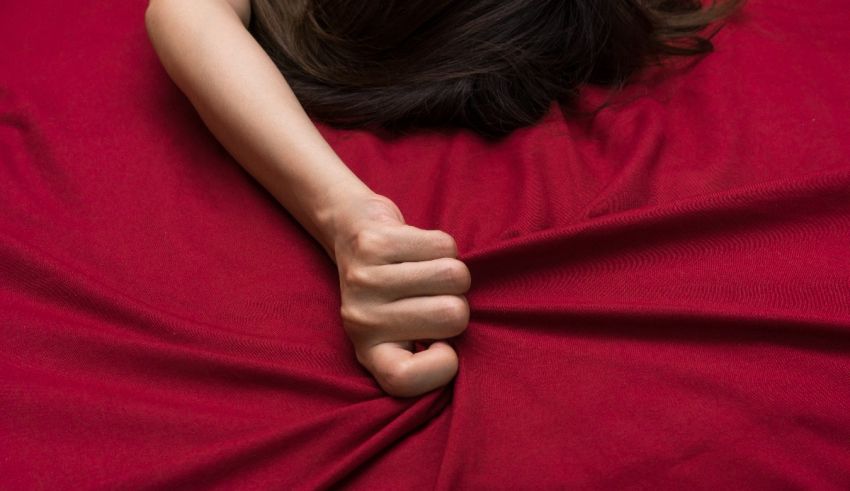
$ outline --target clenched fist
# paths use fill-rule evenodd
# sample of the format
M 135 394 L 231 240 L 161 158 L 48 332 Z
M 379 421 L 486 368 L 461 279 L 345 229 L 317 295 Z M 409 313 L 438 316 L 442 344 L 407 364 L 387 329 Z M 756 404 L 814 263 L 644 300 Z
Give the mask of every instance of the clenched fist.
M 374 195 L 353 203 L 336 217 L 336 233 L 333 241 L 334 253 L 339 272 L 341 293 L 341 315 L 345 329 L 353 344 L 358 361 L 368 370 L 387 393 L 400 397 L 416 396 L 447 384 L 456 374 L 458 367 L 457 355 L 449 344 L 442 340 L 459 335 L 468 326 L 469 306 L 463 294 L 470 288 L 470 270 L 457 258 L 457 247 L 452 237 L 441 231 L 420 229 L 406 224 L 397 206 L 384 196 Z M 413 340 L 436 340 L 425 350 L 413 354 Z

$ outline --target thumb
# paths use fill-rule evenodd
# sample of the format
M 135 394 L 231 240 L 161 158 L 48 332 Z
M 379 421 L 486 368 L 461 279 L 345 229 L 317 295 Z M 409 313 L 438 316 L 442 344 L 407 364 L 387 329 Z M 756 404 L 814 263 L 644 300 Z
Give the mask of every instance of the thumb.
M 453 348 L 446 341 L 435 341 L 425 350 L 414 353 L 408 350 L 412 348 L 412 343 L 387 342 L 378 344 L 368 349 L 361 362 L 373 375 L 379 384 L 388 394 L 398 397 L 411 397 L 420 395 L 448 384 L 458 372 L 458 358 Z

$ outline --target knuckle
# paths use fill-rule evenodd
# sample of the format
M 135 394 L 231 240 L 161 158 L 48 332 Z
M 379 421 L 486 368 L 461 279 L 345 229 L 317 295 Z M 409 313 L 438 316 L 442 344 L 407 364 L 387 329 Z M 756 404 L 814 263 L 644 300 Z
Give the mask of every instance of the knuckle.
M 462 262 L 455 259 L 445 261 L 442 265 L 442 277 L 452 285 L 461 288 L 465 290 L 469 288 L 471 280 L 469 271 L 466 265 Z
M 374 257 L 379 255 L 386 249 L 387 245 L 386 236 L 379 232 L 372 229 L 366 229 L 358 232 L 353 239 L 353 248 L 356 254 L 361 256 Z
M 360 337 L 367 334 L 375 328 L 376 324 L 373 316 L 369 314 L 366 310 L 356 305 L 348 304 L 343 304 L 340 309 L 340 315 L 343 321 L 344 326 L 346 330 L 351 336 Z
M 437 230 L 433 236 L 433 247 L 445 252 L 449 257 L 456 257 L 458 252 L 455 240 L 451 235 L 443 231 Z
M 344 279 L 347 285 L 359 288 L 367 288 L 374 285 L 374 280 L 373 275 L 368 268 L 360 267 L 351 267 L 344 273 Z
M 359 309 L 349 304 L 343 304 L 340 308 L 340 315 L 343 321 L 347 324 L 358 324 L 361 319 L 362 315 L 359 310 Z
M 442 323 L 453 328 L 463 330 L 468 322 L 469 316 L 469 309 L 466 300 L 461 297 L 455 296 L 449 296 L 442 299 L 438 307 L 438 318 L 441 319 Z
M 409 361 L 404 361 L 391 364 L 383 369 L 377 376 L 383 388 L 390 394 L 400 396 L 409 395 L 413 389 L 414 377 L 412 366 Z

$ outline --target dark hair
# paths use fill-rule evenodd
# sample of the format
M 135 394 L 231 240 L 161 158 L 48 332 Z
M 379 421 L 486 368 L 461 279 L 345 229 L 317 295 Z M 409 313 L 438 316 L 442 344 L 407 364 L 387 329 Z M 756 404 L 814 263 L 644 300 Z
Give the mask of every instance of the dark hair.
M 729 0 L 704 7 L 699 0 L 252 0 L 251 32 L 276 63 L 305 109 L 316 119 L 335 126 L 383 129 L 393 132 L 418 127 L 466 127 L 493 139 L 540 120 L 555 101 L 568 104 L 574 101 L 582 83 L 621 86 L 644 67 L 669 55 L 686 56 L 710 52 L 713 48 L 709 38 L 699 35 L 709 24 L 733 12 L 744 0 Z

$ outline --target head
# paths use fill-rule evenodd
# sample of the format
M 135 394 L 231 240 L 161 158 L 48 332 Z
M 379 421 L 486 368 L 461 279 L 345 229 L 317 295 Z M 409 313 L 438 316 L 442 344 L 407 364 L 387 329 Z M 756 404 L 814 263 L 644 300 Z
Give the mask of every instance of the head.
M 570 105 L 582 84 L 622 85 L 645 66 L 668 56 L 696 56 L 712 51 L 711 41 L 699 35 L 707 26 L 732 12 L 744 0 L 729 0 L 704 8 L 698 0 L 252 0 L 251 30 L 281 70 L 305 109 L 315 118 L 336 126 L 397 130 L 419 127 L 465 127 L 493 139 L 538 121 L 556 101 Z

